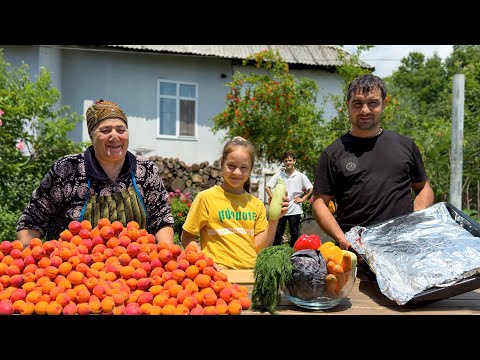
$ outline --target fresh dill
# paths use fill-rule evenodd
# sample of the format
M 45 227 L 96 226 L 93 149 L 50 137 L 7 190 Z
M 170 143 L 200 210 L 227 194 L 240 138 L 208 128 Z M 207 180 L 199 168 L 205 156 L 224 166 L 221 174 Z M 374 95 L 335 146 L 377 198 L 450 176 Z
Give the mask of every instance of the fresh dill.
M 291 257 L 293 253 L 293 249 L 287 244 L 275 246 L 271 246 L 264 249 L 258 254 L 253 274 L 254 278 L 254 284 L 251 297 L 252 299 L 252 309 L 262 312 L 268 312 L 273 315 L 276 311 L 276 307 L 280 299 L 279 290 L 291 279 L 293 267 L 291 263 Z

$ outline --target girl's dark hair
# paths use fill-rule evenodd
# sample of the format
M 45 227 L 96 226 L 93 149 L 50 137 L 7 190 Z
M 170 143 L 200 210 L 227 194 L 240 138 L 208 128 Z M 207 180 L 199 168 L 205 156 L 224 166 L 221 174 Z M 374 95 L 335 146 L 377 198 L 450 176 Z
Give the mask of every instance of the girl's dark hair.
M 349 101 L 353 94 L 358 92 L 363 93 L 368 93 L 375 89 L 379 89 L 381 91 L 382 101 L 384 101 L 386 97 L 387 92 L 385 83 L 380 77 L 370 74 L 365 74 L 357 77 L 349 84 L 346 96 L 346 100 Z
M 243 147 L 248 153 L 250 157 L 252 169 L 255 162 L 255 148 L 252 143 L 240 136 L 236 136 L 226 143 L 224 147 L 220 161 L 221 161 L 221 166 L 223 169 L 224 161 L 228 155 L 238 147 Z M 243 187 L 245 191 L 250 192 L 250 176 L 245 183 Z

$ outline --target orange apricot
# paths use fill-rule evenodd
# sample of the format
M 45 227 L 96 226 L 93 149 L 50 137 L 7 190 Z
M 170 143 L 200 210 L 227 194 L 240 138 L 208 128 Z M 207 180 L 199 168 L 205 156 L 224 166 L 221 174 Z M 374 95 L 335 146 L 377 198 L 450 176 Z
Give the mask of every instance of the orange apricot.
M 24 247 L 21 241 L 17 239 L 16 239 L 11 242 L 12 246 L 13 249 L 17 249 L 21 251 L 25 248 Z
M 186 289 L 186 290 L 193 294 L 194 293 L 199 291 L 199 286 L 192 281 L 188 283 L 183 287 Z
M 175 315 L 176 307 L 175 305 L 171 304 L 166 304 L 162 309 L 162 315 Z
M 83 273 L 79 271 L 73 270 L 67 275 L 67 279 L 70 283 L 74 285 L 81 284 L 83 283 L 84 275 Z M 78 269 L 78 266 L 77 267 Z
M 210 306 L 215 305 L 217 300 L 217 296 L 216 294 L 211 292 L 208 292 L 203 294 L 203 305 Z
M 37 245 L 32 248 L 32 255 L 35 259 L 39 260 L 46 256 L 46 252 L 42 245 Z
M 21 307 L 18 312 L 22 315 L 30 315 L 34 314 L 35 310 L 35 304 L 30 302 L 25 302 Z
M 77 313 L 77 306 L 72 300 L 70 303 L 65 306 L 64 305 L 63 311 L 63 315 L 76 315 Z
M 53 266 L 50 265 L 45 268 L 45 275 L 51 279 L 55 279 L 57 276 L 59 272 L 59 270 L 57 267 Z
M 72 255 L 72 253 L 70 249 L 65 247 L 62 247 L 59 251 L 59 253 L 60 259 L 61 257 L 63 261 L 69 261 Z
M 107 218 L 103 218 L 99 219 L 99 220 L 97 224 L 100 229 L 105 226 L 110 226 L 111 224 L 110 220 Z
M 131 278 L 130 278 L 126 281 L 126 285 L 128 286 L 131 291 L 133 291 L 137 289 L 137 284 L 138 280 L 133 277 Z
M 240 315 L 242 310 L 242 306 L 239 300 L 238 299 L 234 299 L 228 303 L 228 313 L 231 315 Z
M 49 303 L 47 301 L 41 300 L 35 304 L 35 314 L 42 315 L 48 314 L 47 313 L 47 308 Z
M 104 225 L 104 226 L 100 228 L 100 230 L 99 234 L 103 239 L 108 241 L 110 239 L 113 237 L 114 237 L 115 233 L 114 229 L 109 225 Z M 114 246 L 109 246 L 107 245 L 109 247 L 113 248 Z M 115 245 L 118 245 L 118 243 Z
M 114 230 L 115 234 L 117 234 L 117 235 L 124 230 L 124 228 L 123 224 L 119 221 L 113 221 L 111 224 L 111 226 Z
M 138 222 L 134 221 L 129 221 L 126 226 L 126 230 L 133 229 L 139 230 L 140 228 L 140 226 Z
M 168 303 L 168 300 L 169 296 L 164 294 L 165 293 L 159 293 L 159 294 L 155 296 L 153 300 L 153 304 L 162 308 Z
M 213 280 L 217 281 L 219 280 L 224 282 L 228 280 L 228 276 L 224 272 L 218 271 L 216 271 L 213 277 Z
M 87 302 L 80 302 L 82 303 L 78 303 L 76 307 L 77 307 L 77 314 L 80 315 L 90 315 L 91 312 L 89 303 Z
M 176 258 L 182 253 L 182 247 L 180 245 L 176 244 L 171 244 L 169 247 L 169 249 L 172 253 L 175 259 Z
M 72 264 L 68 262 L 62 262 L 58 267 L 58 273 L 64 276 L 66 276 L 71 272 L 72 268 Z
M 77 290 L 76 291 L 76 300 L 77 304 L 87 302 L 89 301 L 91 295 L 88 289 L 81 288 Z
M 72 289 L 72 285 L 69 280 L 65 279 L 60 280 L 57 285 L 65 290 Z
M 192 241 L 186 245 L 184 249 L 185 253 L 188 253 L 190 251 L 198 252 L 199 250 L 199 246 L 197 242 L 193 241 Z
M 30 241 L 29 246 L 33 251 L 33 248 L 37 246 L 41 246 L 42 244 L 42 243 L 41 239 L 37 238 L 32 238 Z
M 87 230 L 90 231 L 92 230 L 92 225 L 90 221 L 86 220 L 82 220 L 81 222 L 81 226 L 82 228 Z
M 176 298 L 179 293 L 183 288 L 180 284 L 176 284 L 174 285 L 173 285 L 168 288 L 169 296 L 172 298 Z
M 171 260 L 167 262 L 164 267 L 166 271 L 170 271 L 171 272 L 176 269 L 177 269 L 177 262 L 175 260 Z
M 186 260 L 189 261 L 190 264 L 195 264 L 198 259 L 198 253 L 195 251 L 189 250 L 191 251 L 186 252 Z
M 243 296 L 238 298 L 239 301 L 243 310 L 246 310 L 250 308 L 251 304 L 251 299 L 247 296 Z
M 70 297 L 65 293 L 61 293 L 56 296 L 55 301 L 63 307 L 64 307 L 70 303 L 71 301 Z
M 58 303 L 55 301 L 51 301 L 47 306 L 46 310 L 46 314 L 49 315 L 58 315 L 62 314 L 63 310 L 63 306 L 62 306 Z
M 146 314 L 149 315 L 161 315 L 162 311 L 162 308 L 159 306 L 155 305 L 151 305 L 147 310 Z
M 171 251 L 168 249 L 162 249 L 159 251 L 158 258 L 165 264 L 166 264 L 171 260 L 173 259 L 173 255 Z
M 135 228 L 127 228 L 127 235 L 132 241 L 136 241 L 140 236 L 139 230 Z
M 212 279 L 216 272 L 216 270 L 211 266 L 206 266 L 202 271 L 202 273 L 211 277 Z
M 197 268 L 198 266 L 199 271 L 201 272 L 207 267 L 207 263 L 205 259 L 199 259 L 194 263 Z
M 116 306 L 115 302 L 112 297 L 113 296 L 105 296 L 101 301 L 101 306 L 102 312 L 107 313 L 112 312 L 115 306 Z
M 226 301 L 227 303 L 231 302 L 234 298 L 233 294 L 234 294 L 231 288 L 229 288 L 225 287 L 227 288 L 222 289 L 219 294 L 219 297 Z
M 219 315 L 223 315 L 228 314 L 229 309 L 228 308 L 228 304 L 223 299 L 219 298 L 218 300 L 217 298 L 216 309 Z
M 204 288 L 210 286 L 210 280 L 211 280 L 210 276 L 203 274 L 199 274 L 195 277 L 194 281 L 196 285 L 200 288 Z

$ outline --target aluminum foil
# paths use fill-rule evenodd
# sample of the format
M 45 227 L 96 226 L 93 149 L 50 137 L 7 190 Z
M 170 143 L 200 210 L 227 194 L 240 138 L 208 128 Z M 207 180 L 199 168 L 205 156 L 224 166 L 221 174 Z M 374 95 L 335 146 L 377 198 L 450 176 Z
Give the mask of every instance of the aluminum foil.
M 400 305 L 404 305 L 416 295 L 429 288 L 450 286 L 463 279 L 471 276 L 480 272 L 480 230 L 467 221 L 462 216 L 455 212 L 450 213 L 445 202 L 440 202 L 426 209 L 386 221 L 380 224 L 367 227 L 354 227 L 345 234 L 355 251 L 362 255 L 375 275 L 380 289 L 383 294 Z

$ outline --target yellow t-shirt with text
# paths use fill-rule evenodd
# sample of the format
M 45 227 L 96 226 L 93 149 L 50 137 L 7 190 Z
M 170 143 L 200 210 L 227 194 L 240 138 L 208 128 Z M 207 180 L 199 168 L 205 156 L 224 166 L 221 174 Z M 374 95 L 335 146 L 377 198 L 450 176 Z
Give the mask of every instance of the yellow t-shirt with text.
M 266 208 L 262 201 L 256 197 L 246 192 L 240 196 L 224 191 L 220 186 L 216 185 L 210 188 L 198 193 L 191 205 L 187 218 L 183 226 L 184 230 L 194 235 L 200 235 L 201 249 L 205 254 L 213 259 L 215 263 L 227 269 L 254 269 L 257 254 L 254 243 L 254 236 L 266 230 L 268 223 L 266 217 Z

